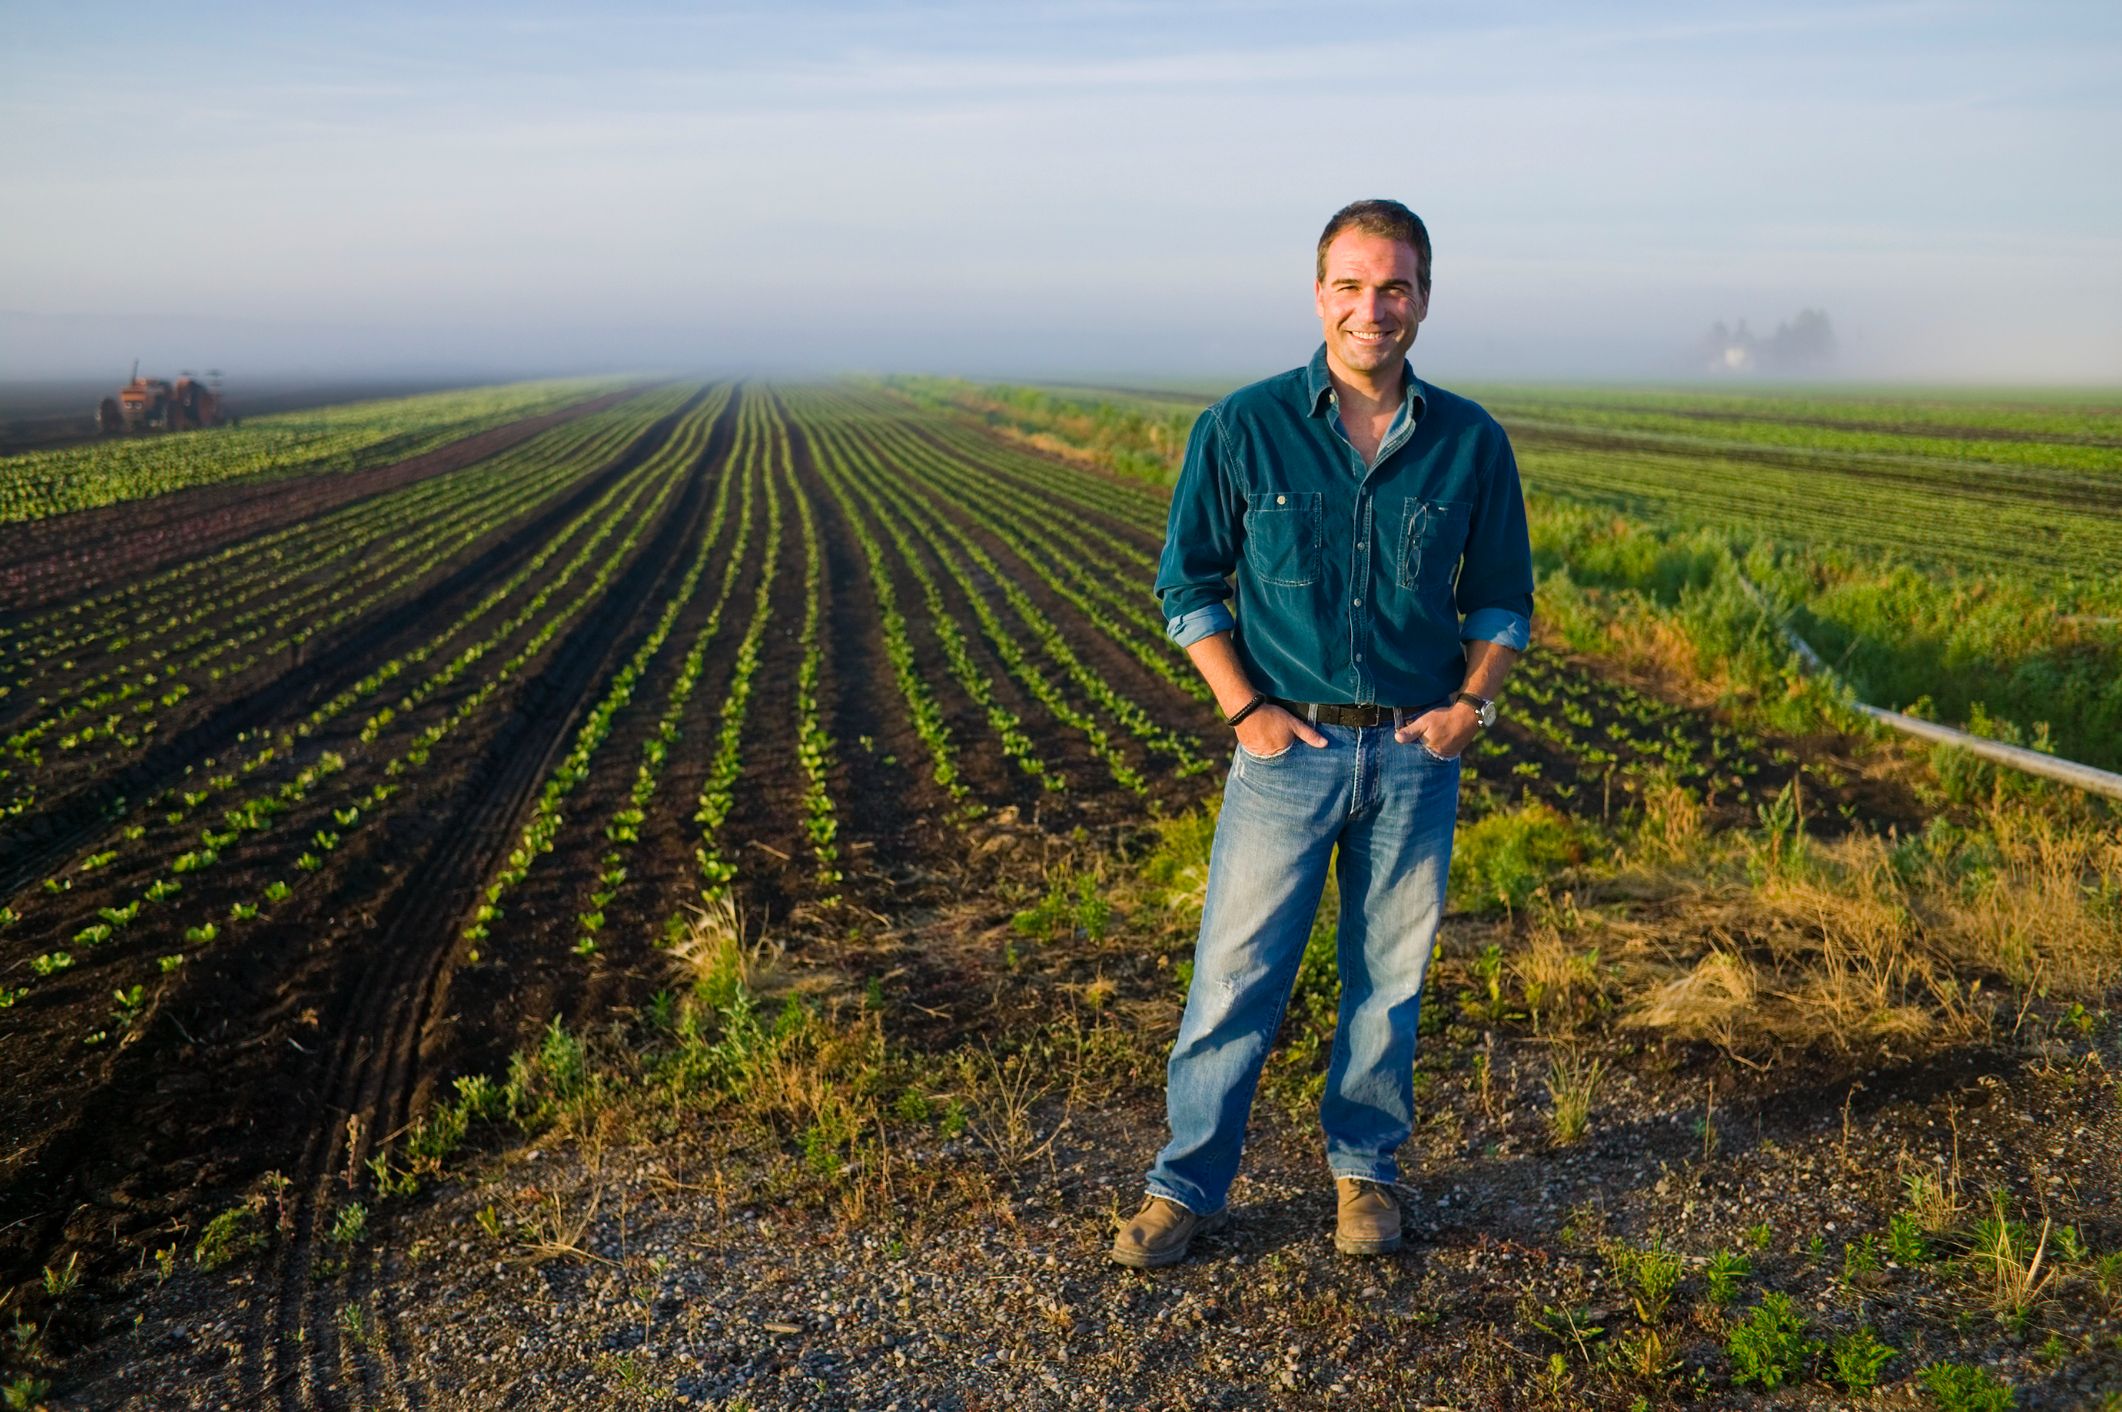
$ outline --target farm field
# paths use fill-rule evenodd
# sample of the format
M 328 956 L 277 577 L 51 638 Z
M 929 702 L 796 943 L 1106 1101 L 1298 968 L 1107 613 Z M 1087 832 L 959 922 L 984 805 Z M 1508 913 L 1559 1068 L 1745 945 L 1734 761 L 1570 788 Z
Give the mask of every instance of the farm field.
M 933 385 L 740 383 L 489 389 L 428 410 L 337 408 L 347 431 L 198 455 L 183 441 L 79 471 L 107 487 L 78 494 L 38 459 L 13 504 L 41 504 L 0 536 L 0 1130 L 0 1251 L 19 1278 L 78 1261 L 115 1282 L 180 1248 L 204 1271 L 243 1257 L 248 1296 L 223 1326 L 225 1393 L 282 1406 L 336 1406 L 353 1391 L 407 1398 L 407 1312 L 385 1254 L 353 1255 L 372 1215 L 442 1177 L 470 1129 L 568 1098 L 553 1075 L 573 1040 L 659 1013 L 711 1069 L 757 1025 L 738 961 L 771 935 L 783 966 L 843 985 L 903 1043 L 938 1055 L 1009 1044 L 1084 994 L 1123 996 L 1135 1021 L 1109 1041 L 1154 1055 L 1186 922 L 1103 870 L 1187 836 L 1218 793 L 1229 737 L 1149 596 L 1165 495 L 1145 474 L 1180 403 L 1110 404 L 1134 458 L 1098 457 L 1069 424 L 1007 426 Z M 1466 1032 L 1435 1040 L 1447 1056 L 1520 1032 L 1529 1053 L 1624 1001 L 1571 995 L 1587 972 L 1511 1000 L 1499 949 L 1543 925 L 1582 943 L 1558 878 L 1653 838 L 1668 865 L 1724 845 L 1751 859 L 1754 886 L 1797 885 L 1789 858 L 1924 837 L 1908 876 L 1938 885 L 1983 802 L 1940 795 L 1923 758 L 1758 711 L 1721 710 L 1550 637 L 1518 665 L 1504 719 L 1470 754 L 1456 910 L 1474 920 L 1446 972 L 1472 996 Z M 2038 949 L 1988 968 L 1912 942 L 1846 1031 L 1804 1018 L 1807 967 L 1837 951 L 1832 928 L 1780 893 L 1773 936 L 1742 913 L 1667 927 L 1690 947 L 1719 934 L 1760 966 L 1759 1038 L 1823 1093 L 1847 1061 L 1911 1065 L 1991 1012 L 1945 979 L 1963 966 L 2061 1005 L 2095 1001 L 2113 977 L 2095 943 L 2068 990 L 2038 983 L 2062 963 Z M 870 1139 L 831 1101 L 820 1097 L 793 1128 L 766 1124 L 770 1189 L 806 1171 L 833 1200 L 864 1189 Z M 996 1126 L 997 1088 L 926 1086 L 982 1123 L 988 1156 L 1025 1156 Z M 681 1023 L 670 991 L 683 963 L 708 972 L 721 1008 Z M 1764 1054 L 1694 1014 L 1665 1024 L 1677 1045 Z M 2097 483 L 2109 412 L 2067 409 Z M 1668 437 L 1675 412 L 1654 402 L 1615 415 L 1629 436 Z M 2048 446 L 2066 412 L 2031 429 L 1994 414 L 1995 445 Z M 1565 474 L 1538 441 L 1521 445 L 1529 485 L 1560 495 Z M 2070 832 L 2067 865 L 2114 885 L 2115 858 Z M 791 1000 L 774 1041 L 827 1023 Z M 1273 1081 L 1300 1099 L 1313 1040 Z M 2076 563 L 2105 551 L 2088 496 Z M 2052 902 L 2077 939 L 2098 899 Z M 928 1133 L 927 1100 L 898 1100 L 894 1118 Z M 1130 944 L 1101 908 L 1144 909 Z M 1973 413 L 1923 433 L 1936 441 L 1986 425 Z M 2075 803 L 2023 806 L 2089 830 Z M 2034 456 L 2025 495 L 2062 474 Z M 2030 887 L 2014 853 L 1990 873 Z M 1299 1028 L 1332 1016 L 1300 998 Z M 1639 1098 L 1672 1099 L 1653 1071 Z M 2087 1018 L 2092 1054 L 2113 1035 Z
M 2044 748 L 2106 769 L 2122 769 L 2122 403 L 2110 392 L 1864 392 L 1467 385 L 1510 432 L 1532 513 L 1541 579 L 1639 595 L 1670 610 L 1730 590 L 1739 568 L 1866 701 Z M 893 384 L 929 404 L 956 408 L 1039 444 L 1083 450 L 1155 483 L 1174 472 L 1191 421 L 1210 396 L 1186 391 L 976 387 L 937 379 L 899 378 Z

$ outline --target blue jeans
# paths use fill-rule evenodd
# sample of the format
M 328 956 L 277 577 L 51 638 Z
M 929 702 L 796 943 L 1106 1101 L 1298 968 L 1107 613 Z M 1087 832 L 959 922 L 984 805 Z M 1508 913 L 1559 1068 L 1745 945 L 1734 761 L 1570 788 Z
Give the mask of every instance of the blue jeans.
M 1203 1214 L 1221 1210 L 1236 1172 L 1256 1083 L 1289 999 L 1332 859 L 1342 895 L 1338 932 L 1339 1016 L 1320 1115 L 1332 1174 L 1388 1182 L 1397 1180 L 1396 1150 L 1412 1131 L 1414 1055 L 1421 990 L 1442 916 L 1462 763 L 1436 756 L 1424 743 L 1398 744 L 1390 724 L 1373 727 L 1315 726 L 1329 743 L 1322 749 L 1297 741 L 1277 756 L 1258 756 L 1239 747 L 1226 780 L 1186 1008 L 1168 1065 L 1167 1104 L 1171 1137 L 1148 1175 L 1147 1190 Z

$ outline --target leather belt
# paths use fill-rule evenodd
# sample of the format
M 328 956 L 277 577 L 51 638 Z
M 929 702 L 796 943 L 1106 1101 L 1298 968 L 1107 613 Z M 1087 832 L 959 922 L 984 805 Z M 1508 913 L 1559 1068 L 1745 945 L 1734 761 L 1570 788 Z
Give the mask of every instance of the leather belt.
M 1269 696 L 1273 703 L 1297 716 L 1313 723 L 1353 727 L 1372 727 L 1395 724 L 1395 708 L 1391 706 L 1298 702 Z

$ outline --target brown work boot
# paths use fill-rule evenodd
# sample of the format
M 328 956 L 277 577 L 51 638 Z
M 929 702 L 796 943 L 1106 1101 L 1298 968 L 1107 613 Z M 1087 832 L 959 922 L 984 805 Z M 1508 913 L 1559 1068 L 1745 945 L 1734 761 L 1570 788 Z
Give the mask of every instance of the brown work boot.
M 1374 1255 L 1398 1250 L 1402 1236 L 1402 1216 L 1400 1204 L 1387 1184 L 1358 1178 L 1342 1177 L 1336 1179 L 1338 1203 L 1335 1245 L 1341 1253 L 1353 1255 Z
M 1223 1230 L 1230 1220 L 1227 1208 L 1201 1216 L 1176 1202 L 1160 1196 L 1149 1196 L 1138 1213 L 1116 1234 L 1110 1253 L 1113 1261 L 1132 1268 L 1143 1269 L 1169 1266 L 1184 1259 L 1193 1236 Z

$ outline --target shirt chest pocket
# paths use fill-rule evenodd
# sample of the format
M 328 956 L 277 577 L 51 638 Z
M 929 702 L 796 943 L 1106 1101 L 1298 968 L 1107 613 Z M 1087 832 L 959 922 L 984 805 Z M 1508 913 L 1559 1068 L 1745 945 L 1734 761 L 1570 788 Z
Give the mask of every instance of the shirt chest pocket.
M 1447 583 L 1464 552 L 1471 519 L 1471 503 L 1409 498 L 1405 499 L 1399 542 L 1400 548 L 1397 581 L 1401 588 L 1416 588 Z
M 1323 547 L 1323 494 L 1319 492 L 1271 491 L 1249 494 L 1245 519 L 1246 555 L 1254 575 L 1261 583 L 1283 587 L 1300 587 L 1315 584 L 1319 580 Z

